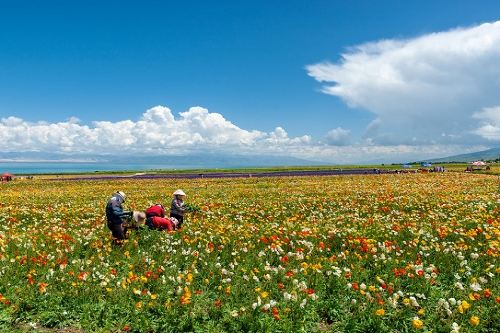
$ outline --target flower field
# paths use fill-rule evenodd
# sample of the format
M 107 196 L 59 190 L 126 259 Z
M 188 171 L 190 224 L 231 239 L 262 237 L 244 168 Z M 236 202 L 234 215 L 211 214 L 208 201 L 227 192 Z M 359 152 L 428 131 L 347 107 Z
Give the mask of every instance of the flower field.
M 0 331 L 44 331 L 65 327 L 69 332 L 250 332 L 500 332 L 500 178 L 483 175 L 445 173 L 317 177 L 173 180 L 53 181 L 17 181 L 0 185 Z M 122 189 L 127 195 L 126 209 L 143 210 L 155 202 L 169 205 L 171 192 L 180 187 L 188 194 L 186 202 L 200 207 L 203 212 L 187 215 L 182 231 L 171 233 L 143 230 L 133 233 L 122 247 L 113 246 L 104 219 L 104 206 L 111 193 Z

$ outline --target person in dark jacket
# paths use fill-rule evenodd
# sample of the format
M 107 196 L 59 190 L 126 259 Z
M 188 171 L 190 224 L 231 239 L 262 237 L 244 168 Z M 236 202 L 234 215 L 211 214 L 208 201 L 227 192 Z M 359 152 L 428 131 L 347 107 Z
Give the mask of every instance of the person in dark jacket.
M 171 204 L 170 217 L 174 217 L 178 220 L 178 224 L 177 228 L 181 227 L 183 223 L 183 216 L 186 210 L 186 207 L 184 206 L 184 202 L 183 200 L 186 195 L 182 190 L 178 189 L 173 194 L 173 198 Z
M 123 226 L 124 218 L 131 215 L 131 212 L 127 211 L 124 211 L 123 206 L 126 196 L 124 192 L 120 191 L 114 193 L 107 203 L 106 208 L 106 212 L 107 226 L 110 230 L 114 239 L 115 244 L 121 244 L 122 240 L 125 239 L 125 235 Z

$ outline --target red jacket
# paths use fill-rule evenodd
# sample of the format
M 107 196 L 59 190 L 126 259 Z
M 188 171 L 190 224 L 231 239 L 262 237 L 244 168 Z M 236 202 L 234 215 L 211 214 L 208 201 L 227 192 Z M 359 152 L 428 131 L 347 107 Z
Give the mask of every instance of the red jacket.
M 149 207 L 145 212 L 147 217 L 151 217 L 155 216 L 160 217 L 165 217 L 165 212 L 163 206 L 159 204 Z
M 166 218 L 159 217 L 157 216 L 153 216 L 155 217 L 151 217 L 151 221 L 155 229 L 165 229 L 169 231 L 173 231 L 174 229 L 174 225 L 170 219 Z

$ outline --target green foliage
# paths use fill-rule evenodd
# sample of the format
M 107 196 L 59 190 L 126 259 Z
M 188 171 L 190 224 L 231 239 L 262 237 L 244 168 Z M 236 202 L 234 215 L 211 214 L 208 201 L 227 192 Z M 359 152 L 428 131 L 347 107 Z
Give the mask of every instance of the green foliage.
M 43 333 L 65 329 L 70 332 L 409 332 L 419 331 L 450 332 L 454 323 L 462 327 L 461 332 L 498 332 L 500 291 L 498 252 L 499 217 L 497 185 L 490 176 L 447 173 L 367 176 L 242 179 L 141 180 L 61 182 L 38 181 L 7 184 L 0 193 L 0 332 L 30 331 L 34 326 Z M 144 229 L 132 233 L 122 246 L 114 246 L 104 220 L 105 199 L 118 188 L 128 193 L 128 210 L 142 210 L 164 197 L 165 188 L 183 188 L 190 193 L 188 206 L 193 214 L 188 214 L 182 230 L 169 233 Z M 476 327 L 471 324 L 472 315 L 480 319 Z M 423 323 L 421 328 L 413 321 L 417 316 Z

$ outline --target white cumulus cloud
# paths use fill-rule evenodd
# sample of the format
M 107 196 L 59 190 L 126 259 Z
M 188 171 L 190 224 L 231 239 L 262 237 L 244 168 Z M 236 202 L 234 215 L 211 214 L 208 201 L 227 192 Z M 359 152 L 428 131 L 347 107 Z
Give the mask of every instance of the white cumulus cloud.
M 485 108 L 484 107 L 483 111 L 479 112 L 473 114 L 473 118 L 481 120 L 481 127 L 475 130 L 474 133 L 485 138 L 489 140 L 496 141 L 500 141 L 500 106 L 495 107 Z
M 145 111 L 138 120 L 95 121 L 90 125 L 82 124 L 80 120 L 72 118 L 62 122 L 50 123 L 45 121 L 31 122 L 15 117 L 0 118 L 0 151 L 5 152 L 27 152 L 81 154 L 107 154 L 126 155 L 142 153 L 159 155 L 184 154 L 208 151 L 218 153 L 290 156 L 309 160 L 343 164 L 366 162 L 411 161 L 433 157 L 439 157 L 480 150 L 485 147 L 477 146 L 473 148 L 456 145 L 378 145 L 370 141 L 350 144 L 351 130 L 338 127 L 327 133 L 325 142 L 316 141 L 309 135 L 291 137 L 283 127 L 277 127 L 271 132 L 242 129 L 220 115 L 201 107 L 193 107 L 175 117 L 169 107 L 157 106 Z M 484 122 L 484 126 L 498 125 L 495 108 L 490 108 L 477 113 L 474 117 Z M 372 125 L 374 131 L 379 127 L 376 120 Z
M 179 114 L 179 118 L 176 119 L 169 108 L 162 106 L 157 106 L 148 110 L 136 121 L 131 120 L 111 121 L 94 121 L 91 126 L 82 125 L 78 119 L 72 118 L 64 122 L 53 123 L 41 122 L 31 123 L 15 117 L 1 118 L 0 123 L 0 150 L 20 152 L 27 151 L 81 153 L 116 153 L 120 154 L 141 152 L 146 153 L 182 153 L 210 149 L 231 152 L 262 152 L 282 151 L 294 145 L 307 145 L 311 140 L 310 136 L 290 137 L 283 128 L 277 127 L 273 132 L 267 133 L 256 130 L 246 130 L 239 127 L 227 120 L 219 113 L 212 113 L 201 107 L 192 107 L 188 110 Z
M 500 105 L 500 21 L 476 26 L 429 34 L 414 38 L 402 40 L 384 40 L 359 45 L 349 49 L 338 63 L 323 62 L 307 66 L 308 74 L 320 82 L 325 82 L 322 92 L 340 97 L 350 106 L 365 109 L 375 114 L 377 120 L 369 126 L 366 136 L 375 143 L 387 145 L 403 144 L 416 145 L 441 143 L 445 144 L 467 142 L 483 143 L 487 140 L 500 141 L 498 135 L 498 122 L 493 121 L 492 114 L 496 116 L 500 113 L 498 108 L 484 109 L 492 105 Z
M 351 131 L 340 127 L 331 130 L 327 133 L 326 137 L 326 141 L 329 145 L 344 146 L 349 144 L 350 143 L 350 139 Z

